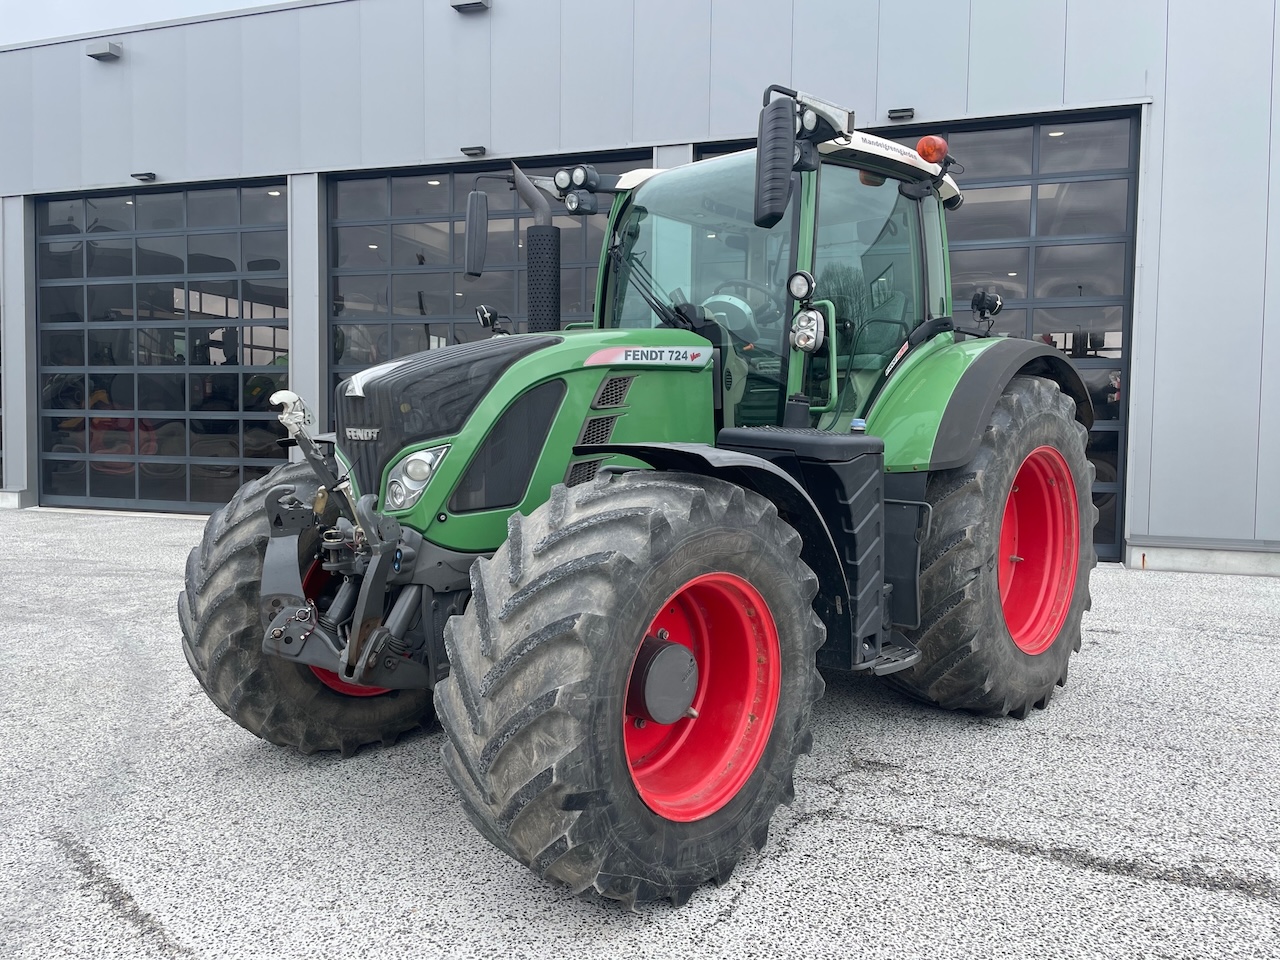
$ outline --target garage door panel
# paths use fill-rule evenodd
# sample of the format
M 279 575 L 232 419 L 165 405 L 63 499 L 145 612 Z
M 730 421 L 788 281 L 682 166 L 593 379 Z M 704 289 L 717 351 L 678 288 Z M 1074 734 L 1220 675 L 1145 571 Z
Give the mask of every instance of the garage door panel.
M 257 474 L 284 458 L 280 428 L 268 403 L 271 392 L 288 383 L 287 195 L 283 182 L 150 192 L 105 194 L 37 203 L 41 501 L 52 504 L 204 511 L 227 500 L 241 483 L 247 465 Z

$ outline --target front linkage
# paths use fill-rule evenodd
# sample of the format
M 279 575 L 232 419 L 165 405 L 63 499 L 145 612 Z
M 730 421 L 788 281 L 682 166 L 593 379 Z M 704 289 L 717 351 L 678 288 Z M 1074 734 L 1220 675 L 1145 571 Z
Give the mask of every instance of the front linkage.
M 294 484 L 277 484 L 266 496 L 269 538 L 263 565 L 259 610 L 264 629 L 262 652 L 336 674 L 340 682 L 377 690 L 428 689 L 449 671 L 443 645 L 444 622 L 464 605 L 468 592 L 468 571 L 475 555 L 456 553 L 425 542 L 419 533 L 378 512 L 376 494 L 366 494 L 352 503 L 350 482 L 337 476 L 332 463 L 306 431 L 303 401 L 290 391 L 280 391 L 270 399 L 286 408 L 279 416 L 321 483 L 313 503 L 304 502 Z M 320 537 L 313 563 L 300 569 L 301 536 L 318 525 Z M 338 514 L 331 523 L 324 522 L 332 490 Z M 322 594 L 328 602 L 322 611 L 316 601 Z

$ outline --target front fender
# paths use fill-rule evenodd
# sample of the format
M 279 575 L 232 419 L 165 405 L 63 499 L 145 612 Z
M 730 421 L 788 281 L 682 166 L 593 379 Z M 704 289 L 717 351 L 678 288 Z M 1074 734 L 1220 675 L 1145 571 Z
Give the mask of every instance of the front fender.
M 953 334 L 942 334 L 909 356 L 875 401 L 867 417 L 867 431 L 884 439 L 886 472 L 936 471 L 959 467 L 973 459 L 997 401 L 1015 375 L 1033 375 L 1052 380 L 1076 403 L 1076 417 L 1087 429 L 1093 425 L 1093 411 L 1086 386 L 1069 359 L 1047 345 L 1022 339 L 974 338 L 955 343 Z
M 844 655 L 843 664 L 837 659 L 831 663 L 849 669 L 850 643 L 853 633 L 850 613 L 853 609 L 847 577 L 828 527 L 810 496 L 794 478 L 770 461 L 744 452 L 697 443 L 660 443 L 656 444 L 609 444 L 575 447 L 574 455 L 621 454 L 649 464 L 658 470 L 686 472 L 719 478 L 754 491 L 774 503 L 781 517 L 799 533 L 802 539 L 801 559 L 818 577 L 819 589 L 813 606 L 827 628 L 827 643 L 822 650 L 835 658 Z M 825 654 L 819 653 L 819 664 L 826 662 Z M 860 651 L 858 644 L 853 644 L 854 655 Z

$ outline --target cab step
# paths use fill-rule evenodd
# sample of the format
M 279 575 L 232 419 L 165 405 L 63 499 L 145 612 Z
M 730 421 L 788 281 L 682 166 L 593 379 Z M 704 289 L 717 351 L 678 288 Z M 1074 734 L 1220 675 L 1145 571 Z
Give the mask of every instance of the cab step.
M 894 673 L 911 667 L 920 661 L 922 655 L 920 650 L 902 634 L 894 630 L 886 642 L 882 643 L 879 656 L 862 667 L 879 676 Z

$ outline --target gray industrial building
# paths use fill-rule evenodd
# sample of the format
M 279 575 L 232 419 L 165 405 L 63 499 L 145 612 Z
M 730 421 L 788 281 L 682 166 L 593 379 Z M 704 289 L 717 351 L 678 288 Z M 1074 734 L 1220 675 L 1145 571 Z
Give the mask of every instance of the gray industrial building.
M 1074 358 L 1092 392 L 1098 421 L 1091 435 L 1100 556 L 1150 567 L 1280 573 L 1280 235 L 1280 82 L 1275 2 L 1242 0 L 1224 6 L 1184 0 L 307 0 L 0 49 L 0 506 L 48 505 L 205 512 L 284 456 L 267 396 L 286 381 L 325 417 L 333 383 L 370 363 L 480 335 L 473 312 L 478 301 L 523 318 L 523 208 L 503 184 L 490 180 L 490 270 L 477 282 L 461 275 L 462 216 L 474 176 L 513 158 L 540 172 L 582 158 L 607 171 L 678 164 L 737 148 L 753 135 L 762 89 L 781 82 L 854 108 L 859 126 L 912 144 L 922 132 L 947 135 L 967 202 L 949 220 L 955 305 L 963 311 L 976 286 L 995 287 L 1007 303 L 996 330 L 1053 344 Z M 589 318 L 604 218 L 562 219 L 564 320 Z

